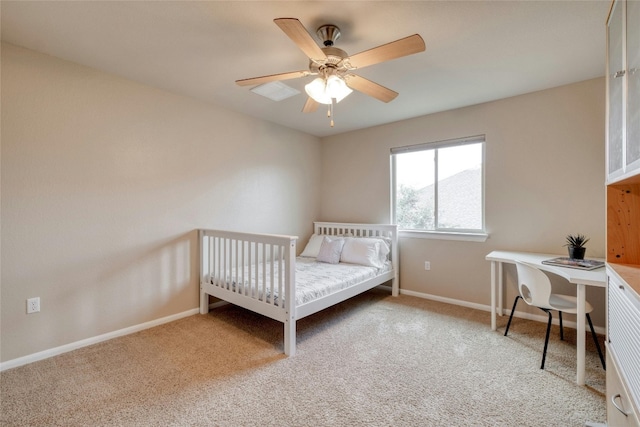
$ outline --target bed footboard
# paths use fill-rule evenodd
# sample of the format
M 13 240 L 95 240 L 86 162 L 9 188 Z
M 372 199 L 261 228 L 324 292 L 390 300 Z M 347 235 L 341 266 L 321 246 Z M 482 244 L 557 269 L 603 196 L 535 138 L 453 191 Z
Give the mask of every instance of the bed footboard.
M 200 314 L 206 314 L 209 310 L 209 295 L 229 302 L 284 323 L 284 350 L 286 355 L 295 355 L 295 276 L 296 236 L 289 236 L 243 233 L 218 230 L 199 230 L 200 258 Z

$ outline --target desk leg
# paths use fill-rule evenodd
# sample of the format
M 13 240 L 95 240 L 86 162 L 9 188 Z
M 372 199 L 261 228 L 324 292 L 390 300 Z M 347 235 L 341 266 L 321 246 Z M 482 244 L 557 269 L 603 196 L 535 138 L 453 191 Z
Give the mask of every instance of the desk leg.
M 497 303 L 498 315 L 502 317 L 504 313 L 503 306 L 503 292 L 504 288 L 503 273 L 503 263 L 499 261 L 497 266 L 498 272 L 498 280 L 497 284 L 498 290 L 498 301 Z
M 585 337 L 586 299 L 586 288 L 584 284 L 578 284 L 577 287 L 577 359 L 577 385 L 585 385 L 585 347 L 586 343 Z
M 503 311 L 502 303 L 503 297 L 503 262 L 493 261 L 491 263 L 491 329 L 495 331 L 497 329 L 496 314 L 503 316 Z M 497 296 L 498 301 L 495 300 Z
M 496 290 L 497 286 L 496 267 L 496 261 L 491 261 L 491 295 L 490 299 L 491 307 L 491 328 L 494 332 L 497 328 L 496 321 Z

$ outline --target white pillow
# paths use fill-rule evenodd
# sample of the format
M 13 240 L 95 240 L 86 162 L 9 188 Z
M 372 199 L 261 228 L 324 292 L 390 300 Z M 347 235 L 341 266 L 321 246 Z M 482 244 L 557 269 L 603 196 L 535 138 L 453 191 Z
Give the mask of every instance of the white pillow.
M 320 250 L 323 240 L 324 236 L 322 235 L 313 234 L 310 238 L 304 250 L 300 255 L 302 257 L 307 257 L 316 258 Z
M 347 263 L 358 264 L 380 268 L 384 267 L 390 248 L 384 240 L 377 238 L 347 238 L 344 245 L 341 256 L 340 261 Z
M 317 258 L 317 261 L 327 263 L 336 264 L 340 262 L 341 254 L 345 243 L 345 239 L 339 238 L 331 240 L 326 236 L 324 236 Z

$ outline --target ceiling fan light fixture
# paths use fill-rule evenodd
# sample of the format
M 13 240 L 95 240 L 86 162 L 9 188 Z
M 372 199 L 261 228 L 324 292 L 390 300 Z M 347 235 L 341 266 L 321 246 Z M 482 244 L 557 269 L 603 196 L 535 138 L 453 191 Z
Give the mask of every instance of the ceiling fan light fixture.
M 327 78 L 326 87 L 326 91 L 330 97 L 335 99 L 337 103 L 338 103 L 353 91 L 347 86 L 345 81 L 340 76 L 332 75 Z
M 305 91 L 309 97 L 313 99 L 317 102 L 323 104 L 331 104 L 332 102 L 331 98 L 327 93 L 326 88 L 326 84 L 324 78 L 318 77 L 311 82 L 305 85 Z
M 334 98 L 336 103 L 338 103 L 353 91 L 347 86 L 345 81 L 340 77 L 336 75 L 331 75 L 325 78 L 318 77 L 305 86 L 305 92 L 313 99 L 317 102 L 323 104 L 331 104 Z

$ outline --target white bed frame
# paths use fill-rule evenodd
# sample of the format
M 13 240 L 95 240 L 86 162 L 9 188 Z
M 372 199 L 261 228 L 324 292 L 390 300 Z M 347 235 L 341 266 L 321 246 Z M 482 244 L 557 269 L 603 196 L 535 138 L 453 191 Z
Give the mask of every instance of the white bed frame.
M 245 233 L 215 230 L 199 230 L 200 258 L 200 314 L 206 314 L 209 310 L 209 295 L 215 297 L 284 323 L 284 353 L 289 356 L 295 355 L 296 343 L 296 321 L 327 308 L 391 280 L 392 295 L 397 296 L 399 292 L 398 273 L 398 238 L 396 225 L 376 224 L 359 224 L 314 222 L 314 234 L 362 237 L 386 237 L 392 240 L 391 255 L 392 269 L 378 276 L 301 305 L 295 306 L 295 265 L 297 236 L 289 236 Z M 259 293 L 252 292 L 248 286 L 243 289 L 230 286 L 225 278 L 231 274 L 235 274 L 234 281 L 239 284 L 247 281 L 253 284 L 253 289 L 260 289 L 262 295 L 268 294 L 273 295 L 275 290 L 280 297 L 276 302 L 259 298 Z M 246 278 L 243 268 L 238 267 L 251 266 Z M 278 273 L 273 274 L 275 264 L 279 264 Z M 263 280 L 256 281 L 261 270 Z

